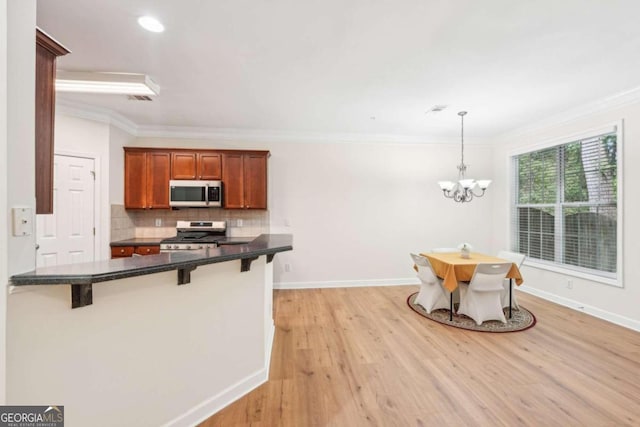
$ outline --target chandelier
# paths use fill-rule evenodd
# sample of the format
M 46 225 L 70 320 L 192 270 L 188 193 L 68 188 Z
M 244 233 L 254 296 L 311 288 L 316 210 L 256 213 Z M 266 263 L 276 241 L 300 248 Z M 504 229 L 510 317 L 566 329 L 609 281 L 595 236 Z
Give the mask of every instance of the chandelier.
M 464 117 L 467 113 L 466 111 L 462 111 L 457 114 L 461 117 L 461 163 L 457 166 L 458 172 L 458 182 L 446 181 L 439 181 L 438 184 L 443 191 L 443 195 L 447 198 L 452 198 L 454 201 L 463 203 L 471 201 L 475 197 L 482 197 L 492 180 L 477 180 L 465 178 L 465 175 L 467 167 L 464 162 Z M 473 192 L 477 187 L 480 192 Z

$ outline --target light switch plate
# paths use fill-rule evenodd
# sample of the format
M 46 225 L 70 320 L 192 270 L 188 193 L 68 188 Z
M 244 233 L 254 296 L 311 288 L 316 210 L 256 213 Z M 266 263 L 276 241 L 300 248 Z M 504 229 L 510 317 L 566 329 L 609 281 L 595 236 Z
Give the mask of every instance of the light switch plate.
M 12 225 L 13 236 L 29 236 L 33 234 L 33 209 L 29 207 L 13 207 L 12 210 Z

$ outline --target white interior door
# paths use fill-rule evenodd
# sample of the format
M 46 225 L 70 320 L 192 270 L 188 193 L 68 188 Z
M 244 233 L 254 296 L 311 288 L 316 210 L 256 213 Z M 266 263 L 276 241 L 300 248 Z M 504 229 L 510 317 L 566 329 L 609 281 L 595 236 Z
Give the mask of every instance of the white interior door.
M 54 213 L 49 215 L 37 215 L 36 221 L 38 250 L 37 255 L 37 267 L 44 267 L 94 261 L 94 194 L 95 190 L 94 167 L 94 159 L 61 155 L 54 155 Z

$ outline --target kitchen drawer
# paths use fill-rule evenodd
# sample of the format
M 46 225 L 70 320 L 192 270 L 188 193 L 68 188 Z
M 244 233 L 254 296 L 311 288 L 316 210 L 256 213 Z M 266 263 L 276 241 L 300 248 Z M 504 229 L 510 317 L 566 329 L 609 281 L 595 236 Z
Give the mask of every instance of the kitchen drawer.
M 148 255 L 159 254 L 160 252 L 160 246 L 158 245 L 159 246 L 153 245 L 155 246 L 139 246 L 135 247 L 134 253 L 140 255 Z
M 134 251 L 134 246 L 113 246 L 115 247 L 111 247 L 111 257 L 114 258 L 126 257 L 130 257 L 133 255 Z

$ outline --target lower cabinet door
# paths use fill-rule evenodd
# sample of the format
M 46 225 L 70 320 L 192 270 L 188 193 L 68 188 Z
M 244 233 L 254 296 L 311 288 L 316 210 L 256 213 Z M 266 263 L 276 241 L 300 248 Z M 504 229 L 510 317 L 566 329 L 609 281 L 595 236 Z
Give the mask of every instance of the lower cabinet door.
M 134 247 L 132 246 L 113 246 L 115 247 L 111 247 L 111 258 L 131 257 L 133 255 L 134 251 Z
M 134 253 L 140 255 L 148 255 L 159 254 L 160 252 L 160 246 L 137 246 L 135 249 Z
M 149 245 L 147 246 L 115 246 L 111 248 L 111 258 L 131 257 L 135 254 L 136 255 L 151 255 L 160 253 L 160 245 Z

